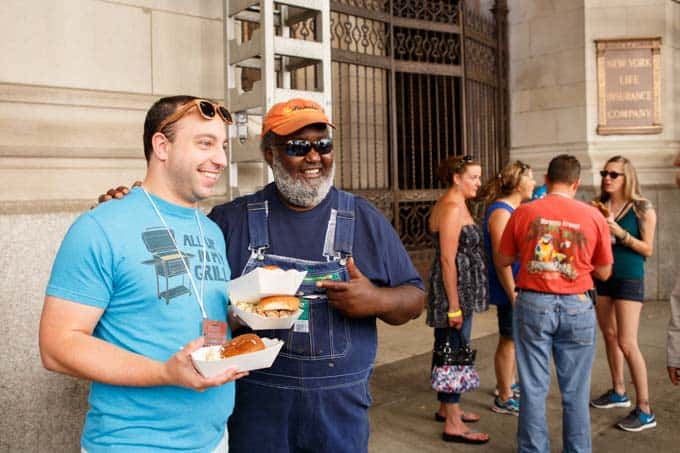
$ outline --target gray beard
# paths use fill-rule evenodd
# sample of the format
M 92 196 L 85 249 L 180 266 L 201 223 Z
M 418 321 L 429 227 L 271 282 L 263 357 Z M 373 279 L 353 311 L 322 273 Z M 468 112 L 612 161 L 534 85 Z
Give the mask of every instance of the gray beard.
M 321 177 L 319 183 L 313 186 L 302 180 L 292 177 L 285 168 L 278 154 L 274 152 L 271 166 L 276 186 L 279 192 L 290 204 L 301 207 L 308 208 L 312 208 L 318 205 L 327 195 L 333 185 L 335 166 L 333 162 L 329 175 Z

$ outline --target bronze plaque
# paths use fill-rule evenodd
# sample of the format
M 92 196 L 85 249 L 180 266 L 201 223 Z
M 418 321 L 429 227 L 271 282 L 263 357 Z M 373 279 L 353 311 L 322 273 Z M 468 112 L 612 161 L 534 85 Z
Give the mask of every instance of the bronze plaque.
M 597 133 L 601 135 L 624 134 L 656 134 L 662 131 L 660 100 L 660 52 L 661 38 L 636 38 L 632 39 L 616 39 L 596 40 L 597 58 L 598 102 L 598 122 Z

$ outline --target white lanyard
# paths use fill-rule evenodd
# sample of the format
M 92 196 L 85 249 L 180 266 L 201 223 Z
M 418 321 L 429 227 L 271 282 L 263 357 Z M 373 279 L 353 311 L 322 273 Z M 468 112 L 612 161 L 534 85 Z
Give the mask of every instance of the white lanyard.
M 196 285 L 191 272 L 182 253 L 179 249 L 172 233 L 166 222 L 155 203 L 147 191 L 142 186 L 142 189 L 157 215 L 165 227 L 184 266 L 201 311 L 203 319 L 209 319 L 204 308 L 203 299 L 206 264 L 207 259 L 206 252 L 206 243 L 204 234 L 197 210 L 194 210 L 195 217 L 200 233 L 200 239 L 202 244 L 203 258 L 203 262 L 200 295 L 197 290 Z

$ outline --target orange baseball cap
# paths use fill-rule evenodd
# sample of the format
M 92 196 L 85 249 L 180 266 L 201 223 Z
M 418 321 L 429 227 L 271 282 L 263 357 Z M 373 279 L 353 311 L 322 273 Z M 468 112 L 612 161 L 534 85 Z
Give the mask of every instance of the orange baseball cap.
M 324 112 L 323 108 L 317 103 L 311 100 L 299 98 L 295 98 L 288 101 L 275 104 L 269 110 L 263 119 L 262 136 L 271 131 L 278 135 L 288 135 L 311 124 L 320 123 L 326 124 L 334 128 L 334 126 Z

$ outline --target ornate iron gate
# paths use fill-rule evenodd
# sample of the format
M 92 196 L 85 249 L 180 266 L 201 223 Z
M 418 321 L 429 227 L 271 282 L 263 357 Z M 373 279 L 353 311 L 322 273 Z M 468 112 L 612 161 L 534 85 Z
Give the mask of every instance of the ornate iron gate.
M 496 1 L 493 18 L 480 16 L 463 2 L 441 0 L 331 0 L 331 21 L 333 117 L 337 127 L 335 137 L 336 185 L 368 198 L 392 221 L 421 275 L 428 274 L 433 254 L 431 239 L 427 231 L 427 222 L 432 206 L 445 189 L 436 178 L 437 163 L 446 156 L 462 154 L 465 150 L 483 163 L 485 176 L 496 173 L 507 159 L 508 141 L 507 127 L 505 25 L 506 10 L 505 1 Z

